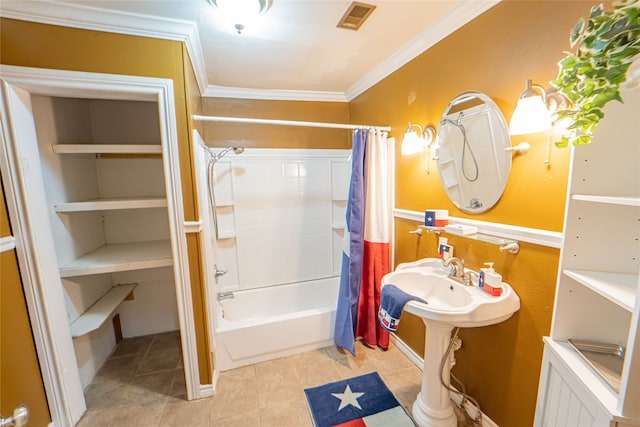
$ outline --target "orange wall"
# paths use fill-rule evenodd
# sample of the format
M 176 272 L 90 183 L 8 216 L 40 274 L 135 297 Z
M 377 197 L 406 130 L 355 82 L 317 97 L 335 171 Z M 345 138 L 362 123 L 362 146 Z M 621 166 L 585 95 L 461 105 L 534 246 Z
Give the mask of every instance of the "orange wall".
M 237 146 L 248 148 L 303 148 L 326 149 L 351 149 L 350 131 L 344 130 L 318 128 L 215 122 L 207 122 L 204 126 L 207 145 L 214 147 Z M 244 117 L 251 118 L 324 122 L 333 123 L 349 123 L 349 108 L 347 102 L 278 101 L 220 98 L 204 98 L 204 114 L 214 116 Z
M 15 250 L 0 252 L 0 322 L 0 415 L 6 417 L 11 415 L 15 407 L 21 404 L 26 404 L 30 411 L 30 422 L 35 426 L 41 426 L 48 425 L 51 421 L 50 415 L 34 341 L 31 332 L 30 323 Z M 7 237 L 12 235 L 4 194 L 4 189 L 0 179 L 0 237 Z
M 181 179 L 184 202 L 185 221 L 197 221 L 197 207 L 194 193 L 188 115 L 187 109 L 198 103 L 192 99 L 187 101 L 187 90 L 193 87 L 195 79 L 189 67 L 185 73 L 186 55 L 182 42 L 155 39 L 48 25 L 3 18 L 0 22 L 0 62 L 7 65 L 152 77 L 173 79 L 179 150 Z M 206 298 L 202 291 L 199 254 L 200 250 L 197 236 L 188 236 L 189 260 L 197 344 L 200 363 L 200 380 L 202 384 L 212 383 L 212 372 L 208 361 L 210 353 L 207 337 L 207 323 L 203 305 Z
M 443 111 L 452 97 L 469 90 L 482 91 L 494 99 L 508 122 L 528 78 L 547 87 L 557 73 L 557 63 L 569 47 L 569 33 L 580 16 L 587 16 L 593 2 L 575 1 L 504 1 L 445 39 L 349 103 L 351 122 L 391 125 L 396 139 L 396 207 L 416 211 L 432 208 L 448 209 L 452 216 L 554 231 L 562 231 L 570 150 L 552 148 L 550 166 L 543 164 L 546 146 L 542 138 L 528 138 L 533 148 L 527 156 L 515 157 L 506 191 L 496 206 L 483 214 L 473 215 L 461 212 L 450 202 L 442 188 L 435 163 L 430 163 L 431 174 L 425 172 L 425 159 L 421 156 L 400 156 L 399 146 L 408 120 L 420 124 L 438 124 Z M 460 331 L 464 346 L 456 354 L 454 372 L 466 385 L 470 394 L 479 401 L 484 412 L 502 427 L 532 425 L 543 349 L 542 337 L 550 332 L 559 250 L 523 243 L 518 254 L 501 253 L 495 246 L 456 237 L 447 236 L 455 248 L 455 255 L 464 259 L 467 266 L 477 271 L 487 261 L 495 261 L 495 267 L 514 288 L 521 299 L 521 309 L 510 320 L 498 325 Z M 416 228 L 417 222 L 396 219 L 396 263 L 436 256 L 437 237 L 431 233 L 419 238 L 408 232 Z M 397 335 L 421 355 L 424 351 L 424 326 L 420 318 L 404 315 Z M 526 138 L 514 137 L 511 144 L 515 145 Z
M 209 323 L 206 301 L 209 301 L 204 277 L 201 236 L 199 232 L 187 234 L 187 242 L 189 254 L 191 292 L 193 296 L 193 302 L 197 344 L 199 350 L 197 354 L 200 379 L 202 384 L 211 383 L 214 369 L 212 353 L 207 349 L 212 349 L 212 344 L 209 339 L 208 327 Z M 182 58 L 184 69 L 184 91 L 189 134 L 189 144 L 180 144 L 181 156 L 190 158 L 189 164 L 192 165 L 194 156 L 193 141 L 191 133 L 194 128 L 202 134 L 203 130 L 200 122 L 196 122 L 192 119 L 193 115 L 202 115 L 202 99 L 194 70 L 185 45 L 182 44 Z M 191 188 L 195 189 L 197 182 L 195 174 L 195 168 L 190 167 L 189 171 Z M 196 195 L 192 193 L 191 197 L 195 211 L 194 215 L 198 216 L 198 201 Z

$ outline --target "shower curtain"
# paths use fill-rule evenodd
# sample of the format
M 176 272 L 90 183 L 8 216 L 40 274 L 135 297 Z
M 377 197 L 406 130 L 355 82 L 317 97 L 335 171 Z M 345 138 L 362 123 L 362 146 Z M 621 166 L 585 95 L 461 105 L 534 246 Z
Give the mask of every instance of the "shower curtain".
M 349 351 L 355 356 L 355 338 L 362 338 L 366 345 L 388 349 L 389 335 L 377 322 L 377 316 L 380 300 L 380 283 L 382 276 L 390 271 L 390 224 L 389 157 L 388 142 L 386 132 L 358 129 L 353 132 L 352 172 L 346 216 L 345 242 L 344 246 L 334 339 L 336 345 Z

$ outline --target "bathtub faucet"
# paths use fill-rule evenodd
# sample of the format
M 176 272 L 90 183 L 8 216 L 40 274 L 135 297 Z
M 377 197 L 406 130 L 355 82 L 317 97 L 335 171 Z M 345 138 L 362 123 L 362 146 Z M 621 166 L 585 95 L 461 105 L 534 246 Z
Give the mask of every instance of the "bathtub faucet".
M 221 292 L 217 293 L 217 300 L 219 301 L 227 299 L 231 299 L 235 298 L 235 296 L 233 292 L 229 291 L 227 292 Z

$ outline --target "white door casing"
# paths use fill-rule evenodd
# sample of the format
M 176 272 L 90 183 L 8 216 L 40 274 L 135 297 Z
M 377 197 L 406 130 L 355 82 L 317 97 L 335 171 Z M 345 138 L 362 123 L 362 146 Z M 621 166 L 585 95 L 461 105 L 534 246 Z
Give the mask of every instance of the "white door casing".
M 86 408 L 77 368 L 57 265 L 54 243 L 49 225 L 34 121 L 30 99 L 32 94 L 51 96 L 152 101 L 158 104 L 159 119 L 169 216 L 171 243 L 187 392 L 188 399 L 201 398 L 189 274 L 180 176 L 173 81 L 166 79 L 4 66 L 0 68 L 2 80 L 2 103 L 0 107 L 0 163 L 9 212 L 16 239 L 16 248 L 35 340 L 54 426 L 72 426 L 79 420 Z

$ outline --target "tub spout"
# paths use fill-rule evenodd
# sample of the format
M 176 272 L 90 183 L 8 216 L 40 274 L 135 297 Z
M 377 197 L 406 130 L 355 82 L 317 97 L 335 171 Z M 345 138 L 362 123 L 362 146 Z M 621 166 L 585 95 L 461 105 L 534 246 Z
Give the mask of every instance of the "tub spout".
M 219 301 L 227 299 L 231 299 L 235 298 L 235 296 L 233 292 L 229 291 L 230 292 L 221 292 L 217 293 L 217 300 Z

